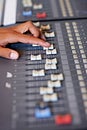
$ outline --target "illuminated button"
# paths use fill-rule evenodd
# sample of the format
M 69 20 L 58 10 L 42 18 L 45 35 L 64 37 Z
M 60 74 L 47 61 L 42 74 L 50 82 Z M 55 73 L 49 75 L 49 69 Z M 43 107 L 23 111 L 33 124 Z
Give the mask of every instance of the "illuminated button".
M 68 37 L 72 37 L 72 34 L 68 34 Z
M 57 50 L 55 49 L 53 49 L 52 52 L 52 54 L 57 54 Z
M 73 44 L 75 43 L 70 41 L 70 45 L 75 45 Z
M 57 54 L 57 50 L 55 49 L 51 50 L 46 50 L 46 54 L 49 54 L 47 55 L 52 54 Z
M 45 69 L 47 70 L 51 69 L 51 65 L 49 64 L 45 64 Z
M 67 22 L 64 24 L 67 26 L 71 25 Z
M 49 24 L 47 25 L 41 25 L 40 29 L 41 27 L 41 30 L 47 30 L 51 29 L 50 25 Z
M 83 49 L 83 46 L 81 45 L 79 45 L 79 49 Z
M 55 33 L 53 32 L 48 32 L 50 33 L 46 32 L 45 31 L 45 35 L 47 38 L 54 37 L 55 37 Z
M 74 29 L 77 29 L 77 26 L 73 26 Z
M 48 94 L 52 94 L 53 92 L 53 88 L 44 87 L 40 87 L 40 93 L 41 95 Z
M 80 50 L 80 53 L 83 54 L 84 54 L 84 50 Z
M 81 92 L 83 93 L 87 93 L 87 92 L 86 88 L 82 87 L 84 88 L 81 88 Z
M 56 64 L 51 64 L 51 69 L 57 69 L 57 68 Z
M 76 50 L 72 50 L 72 54 L 76 54 Z
M 84 105 L 87 109 L 87 101 L 84 101 Z
M 49 94 L 45 94 L 47 95 L 43 95 L 43 101 L 46 102 L 50 102 L 51 99 Z
M 58 74 L 51 74 L 51 80 L 54 81 L 58 80 L 62 81 L 64 78 L 62 73 Z
M 82 45 L 82 42 L 81 41 L 77 41 L 78 43 L 78 45 Z
M 52 43 L 51 46 L 49 48 L 45 47 L 43 47 L 43 50 L 52 50 L 54 48 Z
M 62 73 L 61 73 L 59 74 L 58 75 L 58 80 L 63 81 L 64 79 L 64 77 Z
M 23 16 L 32 16 L 32 11 L 28 8 L 30 7 L 25 7 L 23 11 Z
M 37 13 L 36 16 L 38 18 L 46 18 L 47 16 L 46 12 L 41 12 L 43 13 Z
M 73 38 L 71 37 L 69 37 L 69 41 L 73 41 Z
M 41 58 L 42 60 L 41 55 L 38 55 L 34 56 L 36 55 L 31 55 L 31 60 L 41 60 Z
M 71 34 L 71 30 L 67 30 L 67 33 Z
M 79 33 L 75 33 L 76 37 L 80 37 Z
M 54 102 L 58 100 L 58 97 L 56 93 L 52 93 L 54 94 L 49 94 L 43 95 L 43 101 L 46 102 L 50 102 L 50 101 Z
M 87 69 L 87 64 L 84 65 L 85 69 Z
M 77 70 L 77 74 L 80 75 L 82 74 L 81 70 Z
M 6 82 L 5 85 L 6 88 L 11 88 L 12 87 L 11 84 L 12 83 Z
M 71 46 L 71 49 L 74 50 L 75 50 L 75 46 Z
M 78 24 L 76 22 L 72 22 L 72 25 L 75 26 Z
M 78 56 L 74 54 L 73 57 L 74 59 L 78 59 Z
M 84 54 L 81 55 L 83 59 L 86 59 L 86 55 Z
M 22 0 L 22 3 L 24 7 L 32 7 L 32 1 L 30 0 Z
M 33 7 L 33 9 L 42 9 L 43 7 L 43 5 L 41 4 L 34 4 Z
M 31 60 L 36 60 L 38 58 L 36 56 L 32 55 L 31 56 Z
M 81 40 L 80 37 L 76 37 L 77 41 L 80 41 Z
M 53 48 L 54 50 L 53 44 L 51 44 L 51 45 L 48 49 L 52 50 Z
M 52 60 L 52 64 L 57 64 L 57 59 L 55 58 L 53 59 Z
M 47 49 L 46 52 L 47 55 L 52 54 L 52 51 Z
M 87 115 L 87 109 L 86 107 L 85 112 Z
M 46 64 L 57 64 L 57 59 L 55 58 L 53 59 L 46 59 Z
M 42 59 L 41 55 L 37 55 L 37 60 L 42 60 Z
M 78 33 L 78 29 L 75 29 L 74 32 L 77 33 Z
M 84 87 L 85 86 L 85 82 L 84 81 L 80 81 L 79 83 L 81 87 Z
M 83 63 L 87 63 L 87 59 L 83 59 Z
M 85 70 L 86 72 L 87 75 L 87 70 Z
M 46 64 L 52 64 L 52 60 L 50 59 L 46 59 Z
M 51 74 L 51 80 L 54 81 L 58 80 L 58 75 L 56 74 Z
M 70 26 L 66 26 L 66 29 L 70 29 Z
M 53 69 L 57 69 L 56 64 L 45 64 L 45 68 L 46 70 Z
M 50 50 L 46 47 L 43 47 L 43 50 Z
M 84 80 L 83 77 L 84 76 L 78 76 L 78 80 Z
M 41 45 L 33 44 L 31 45 L 35 47 L 37 47 Z
M 81 69 L 80 65 L 78 65 L 80 64 L 76 65 L 76 69 Z
M 36 77 L 39 76 L 45 76 L 45 74 L 44 70 L 33 70 L 32 72 L 32 76 Z
M 79 64 L 79 61 L 76 59 L 74 60 L 75 64 Z
M 61 83 L 58 79 L 57 81 L 48 81 L 48 87 L 57 87 L 55 88 L 60 87 L 61 87 Z
M 13 76 L 13 74 L 9 72 L 8 71 L 6 77 L 8 78 L 12 78 Z
M 35 109 L 35 117 L 38 118 L 49 118 L 53 115 L 52 114 L 50 107 L 44 102 L 40 102 L 39 105 L 38 103 Z
M 70 125 L 72 122 L 72 116 L 70 114 L 66 114 L 64 115 L 59 115 L 55 116 L 55 123 L 58 125 Z
M 33 22 L 33 23 L 36 27 L 40 27 L 40 22 Z
M 58 96 L 57 93 L 53 93 L 51 96 L 51 101 L 53 101 L 53 102 L 58 100 Z
M 82 95 L 83 100 L 87 100 L 87 94 L 85 93 L 83 94 Z

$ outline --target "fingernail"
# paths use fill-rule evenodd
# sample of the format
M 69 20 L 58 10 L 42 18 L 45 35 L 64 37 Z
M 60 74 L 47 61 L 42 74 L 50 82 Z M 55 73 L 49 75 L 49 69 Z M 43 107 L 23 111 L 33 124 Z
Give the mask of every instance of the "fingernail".
M 18 57 L 18 55 L 16 53 L 12 52 L 10 54 L 10 59 L 17 59 Z

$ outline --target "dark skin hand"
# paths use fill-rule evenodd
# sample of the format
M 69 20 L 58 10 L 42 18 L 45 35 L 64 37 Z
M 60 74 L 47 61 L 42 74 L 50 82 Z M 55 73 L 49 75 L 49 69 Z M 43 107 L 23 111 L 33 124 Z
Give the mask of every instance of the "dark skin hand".
M 23 23 L 22 24 L 10 27 L 0 28 L 0 56 L 5 58 L 12 59 L 18 59 L 19 55 L 20 54 L 16 51 L 8 48 L 5 48 L 6 45 L 12 43 L 20 42 L 28 44 L 30 43 L 31 44 L 37 44 L 44 47 L 49 47 L 50 45 L 50 43 L 46 42 L 46 41 L 44 36 L 38 28 L 34 26 L 32 22 L 30 21 Z M 28 31 L 33 35 L 29 35 L 23 34 L 27 32 Z

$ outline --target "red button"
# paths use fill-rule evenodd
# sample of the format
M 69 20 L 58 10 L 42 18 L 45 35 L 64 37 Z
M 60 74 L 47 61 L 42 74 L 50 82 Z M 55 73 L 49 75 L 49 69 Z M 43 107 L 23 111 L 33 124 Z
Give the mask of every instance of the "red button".
M 70 114 L 66 114 L 64 115 L 59 115 L 55 116 L 55 123 L 58 125 L 68 125 L 72 123 L 72 116 Z
M 46 18 L 47 16 L 46 12 L 42 12 L 44 13 L 37 13 L 36 16 L 38 18 Z

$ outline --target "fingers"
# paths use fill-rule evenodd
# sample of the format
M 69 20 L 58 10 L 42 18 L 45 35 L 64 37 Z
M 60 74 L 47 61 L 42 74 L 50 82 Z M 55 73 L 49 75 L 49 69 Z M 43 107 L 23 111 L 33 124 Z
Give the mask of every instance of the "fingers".
M 31 33 L 32 34 L 37 37 L 38 37 L 40 32 L 38 28 L 30 21 L 23 23 L 14 27 L 11 28 L 16 31 L 22 33 L 26 33 L 24 32 L 30 31 Z
M 43 40 L 33 36 L 23 34 L 19 34 L 17 35 L 16 36 L 17 40 L 20 42 L 30 44 L 28 43 L 32 44 L 36 44 L 44 47 L 49 47 L 50 45 L 51 44 Z
M 40 30 L 30 21 L 23 23 L 14 27 L 11 28 L 17 32 L 24 33 L 28 31 L 30 31 L 30 32 L 34 37 L 38 37 L 43 39 L 46 40 L 44 36 Z
M 0 56 L 5 58 L 15 60 L 13 59 L 18 59 L 19 55 L 17 52 L 8 48 L 0 47 Z
M 50 44 L 46 42 L 46 41 L 39 38 L 37 38 L 33 36 L 28 35 L 19 33 L 14 31 L 13 31 L 6 33 L 2 33 L 0 36 L 0 45 L 3 46 L 8 45 L 6 44 L 11 43 L 20 42 L 30 44 L 28 43 L 33 44 L 37 44 L 45 47 L 49 47 L 50 45 Z
M 7 43 L 20 42 L 25 43 L 36 44 L 40 45 L 44 47 L 48 47 L 51 45 L 47 42 L 46 41 L 45 37 L 39 29 L 34 25 L 32 25 L 34 24 L 30 21 L 23 23 L 19 25 L 13 26 L 15 27 L 11 27 L 9 28 L 9 32 L 8 34 L 7 32 L 8 36 L 6 39 L 6 43 L 5 46 Z M 29 35 L 27 35 L 23 34 L 29 30 L 33 36 Z
M 31 21 L 26 23 L 25 23 L 29 29 L 29 30 L 33 36 L 38 37 L 40 36 L 40 31 Z

